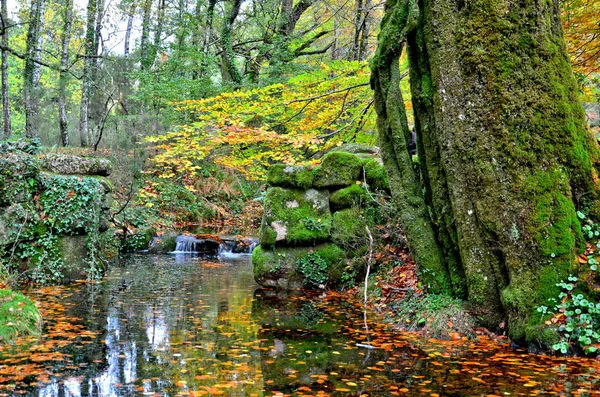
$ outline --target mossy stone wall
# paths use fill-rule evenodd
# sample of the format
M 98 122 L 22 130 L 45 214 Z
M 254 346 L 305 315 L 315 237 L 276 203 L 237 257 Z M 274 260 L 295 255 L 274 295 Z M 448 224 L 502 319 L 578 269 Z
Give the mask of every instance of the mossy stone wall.
M 265 199 L 265 209 L 259 233 L 260 245 L 254 250 L 252 258 L 255 279 L 260 285 L 287 289 L 341 286 L 342 280 L 348 281 L 348 274 L 357 275 L 357 271 L 347 268 L 347 261 L 364 254 L 366 249 L 365 221 L 360 209 L 372 201 L 371 194 L 385 192 L 388 185 L 384 168 L 376 158 L 376 150 L 361 147 L 361 155 L 343 152 L 331 152 L 325 155 L 320 166 L 313 168 L 276 164 L 269 169 L 267 181 L 269 185 Z
M 51 156 L 51 160 L 33 150 L 35 145 L 0 144 L 0 261 L 7 272 L 3 277 L 15 277 L 20 274 L 40 283 L 55 283 L 71 280 L 75 278 L 100 277 L 103 265 L 100 250 L 102 246 L 100 234 L 109 228 L 108 211 L 110 204 L 111 184 L 104 176 L 111 172 L 110 163 L 106 160 L 63 155 Z M 54 173 L 61 167 L 68 171 L 69 176 Z M 86 172 L 89 174 L 72 174 L 76 171 Z M 48 164 L 54 165 L 49 170 L 44 166 Z M 21 147 L 29 149 L 24 152 Z

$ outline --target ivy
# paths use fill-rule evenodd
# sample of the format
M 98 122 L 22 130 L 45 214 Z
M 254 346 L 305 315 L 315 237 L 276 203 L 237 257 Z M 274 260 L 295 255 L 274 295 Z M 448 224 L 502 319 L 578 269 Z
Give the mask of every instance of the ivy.
M 324 284 L 328 279 L 328 267 L 327 263 L 318 253 L 310 252 L 305 256 L 297 260 L 296 265 L 299 272 L 304 275 L 306 285 L 318 286 Z

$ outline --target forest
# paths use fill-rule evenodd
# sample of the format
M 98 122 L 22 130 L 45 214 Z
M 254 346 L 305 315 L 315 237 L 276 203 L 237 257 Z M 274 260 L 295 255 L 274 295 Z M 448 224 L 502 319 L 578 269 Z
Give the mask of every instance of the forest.
M 69 393 L 70 378 L 76 380 L 79 395 L 109 387 L 100 394 L 211 395 L 243 395 L 444 395 L 444 390 L 494 395 L 525 391 L 569 393 L 551 370 L 541 378 L 531 368 L 563 364 L 575 380 L 578 366 L 593 368 L 600 349 L 600 148 L 600 0 L 0 0 L 2 109 L 0 143 L 0 393 Z M 441 361 L 447 378 L 424 369 L 397 378 L 398 367 L 418 367 L 428 359 Z M 456 375 L 455 363 L 471 368 L 478 351 L 489 360 L 469 382 Z M 519 387 L 502 384 L 511 360 L 523 361 Z M 523 359 L 525 352 L 550 354 L 560 361 L 545 363 Z M 585 381 L 572 380 L 582 391 L 600 382 L 592 368 Z M 384 380 L 374 381 L 369 374 L 379 365 Z M 342 364 L 360 362 L 364 363 L 345 371 Z M 65 367 L 46 364 L 63 359 Z M 137 376 L 126 372 L 139 365 Z

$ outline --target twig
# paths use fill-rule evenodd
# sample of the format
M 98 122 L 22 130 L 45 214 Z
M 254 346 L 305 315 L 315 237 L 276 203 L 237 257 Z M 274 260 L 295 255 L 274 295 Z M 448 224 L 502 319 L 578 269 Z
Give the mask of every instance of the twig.
M 372 235 L 368 226 L 365 226 L 365 229 L 369 238 L 369 255 L 367 263 L 367 269 L 365 277 L 364 296 L 365 314 L 365 318 L 366 316 L 367 295 L 368 283 L 368 279 L 370 274 L 370 270 L 372 261 L 373 247 L 373 239 Z

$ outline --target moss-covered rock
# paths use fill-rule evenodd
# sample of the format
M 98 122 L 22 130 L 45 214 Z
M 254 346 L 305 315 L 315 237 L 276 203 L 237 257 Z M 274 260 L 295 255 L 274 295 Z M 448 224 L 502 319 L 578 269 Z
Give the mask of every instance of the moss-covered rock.
M 179 234 L 179 233 L 172 231 L 154 235 L 146 246 L 150 253 L 167 253 L 175 251 L 177 245 L 176 240 Z
M 73 155 L 57 154 L 48 154 L 41 159 L 44 170 L 64 175 L 92 175 L 109 176 L 112 171 L 112 166 L 110 161 L 106 159 L 89 157 L 82 157 Z
M 335 211 L 340 209 L 349 208 L 353 206 L 359 206 L 367 202 L 369 198 L 364 186 L 355 184 L 348 187 L 338 190 L 331 194 L 330 199 L 330 203 L 331 209 Z
M 0 289 L 0 343 L 12 343 L 17 337 L 30 336 L 38 336 L 41 334 L 42 320 L 40 313 L 33 301 L 21 294 L 7 289 Z
M 291 246 L 308 245 L 327 240 L 329 236 L 329 231 L 331 224 L 331 215 L 329 207 L 329 192 L 312 189 L 305 191 L 275 187 L 268 190 L 265 200 L 265 210 L 259 233 L 260 244 L 266 247 L 273 247 L 274 245 Z
M 312 247 L 276 248 L 272 250 L 259 246 L 254 249 L 252 256 L 253 269 L 256 282 L 263 286 L 290 289 L 317 287 L 321 285 L 334 286 L 339 284 L 345 264 L 344 252 L 338 247 L 332 244 L 324 244 Z
M 366 159 L 363 164 L 365 175 L 365 179 L 368 186 L 371 190 L 390 192 L 390 187 L 385 168 L 381 163 L 380 160 L 371 158 L 372 159 Z
M 333 214 L 331 233 L 331 240 L 336 244 L 342 247 L 352 248 L 355 253 L 359 253 L 367 244 L 368 238 L 365 230 L 366 222 L 359 209 L 357 208 L 351 208 L 339 211 L 338 211 Z
M 38 178 L 40 170 L 39 164 L 36 158 L 23 152 L 17 151 L 16 152 L 0 153 L 0 207 L 7 206 L 16 203 L 21 203 L 31 201 L 34 193 L 38 188 Z
M 345 143 L 335 148 L 334 152 L 345 152 L 360 155 L 378 156 L 380 152 L 380 147 L 361 144 L 351 143 Z
M 281 164 L 275 164 L 269 168 L 267 176 L 267 182 L 270 186 L 290 188 L 308 189 L 312 186 L 314 175 L 311 169 L 304 166 L 297 166 Z
M 156 234 L 156 229 L 153 227 L 144 227 L 136 230 L 131 234 L 123 236 L 121 244 L 121 252 L 135 252 L 148 250 L 152 241 Z M 174 241 L 177 235 L 172 238 L 172 244 L 167 245 L 159 244 L 164 242 L 161 238 L 156 241 L 157 245 L 155 253 L 164 253 L 176 250 Z M 171 239 L 165 239 L 165 243 L 171 242 Z M 167 252 L 166 249 L 171 248 L 174 248 Z
M 348 186 L 360 179 L 363 164 L 363 160 L 355 154 L 340 152 L 329 152 L 323 159 L 322 164 L 314 169 L 315 176 L 314 177 L 313 186 L 317 188 L 336 188 Z

